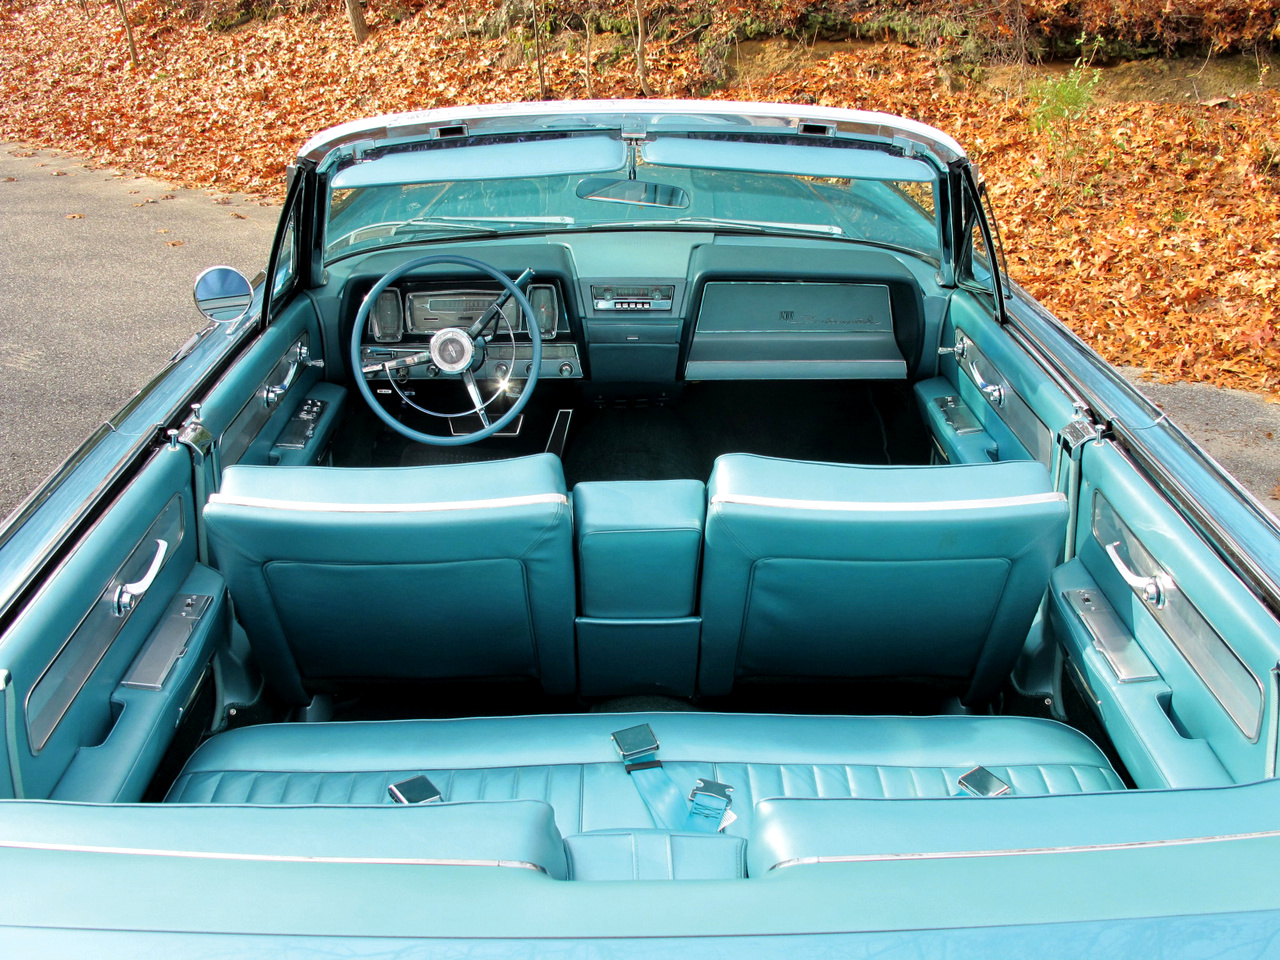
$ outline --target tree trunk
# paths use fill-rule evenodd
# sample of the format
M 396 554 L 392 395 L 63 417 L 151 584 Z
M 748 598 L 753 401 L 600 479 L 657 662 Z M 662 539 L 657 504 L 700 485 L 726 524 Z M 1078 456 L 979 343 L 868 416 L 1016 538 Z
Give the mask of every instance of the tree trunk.
M 592 72 L 591 46 L 593 27 L 593 18 L 589 12 L 584 17 L 585 28 L 584 33 L 585 43 L 584 58 L 585 90 L 588 99 L 594 99 Z
M 642 6 L 643 0 L 634 0 L 634 7 L 636 23 L 636 45 L 635 50 L 637 62 L 638 77 L 642 93 L 645 97 L 653 96 L 654 92 L 648 81 L 645 53 L 645 45 L 646 29 Z
M 125 0 L 116 0 L 117 7 L 121 16 L 124 25 L 131 63 L 135 69 L 139 67 L 139 59 L 132 31 Z
M 538 14 L 539 0 L 533 0 L 531 5 L 535 46 L 535 51 L 539 83 L 539 99 L 548 100 L 548 88 L 544 71 L 542 39 Z
M 357 45 L 361 44 L 370 36 L 370 31 L 364 16 L 359 0 L 346 0 L 346 7 L 349 20 Z

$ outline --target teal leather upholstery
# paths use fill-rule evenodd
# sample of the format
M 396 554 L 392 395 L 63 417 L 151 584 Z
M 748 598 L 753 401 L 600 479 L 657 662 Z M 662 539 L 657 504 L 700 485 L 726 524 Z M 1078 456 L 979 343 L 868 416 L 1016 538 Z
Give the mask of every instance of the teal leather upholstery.
M 734 786 L 732 810 L 739 818 L 725 829 L 730 836 L 749 836 L 755 803 L 764 798 L 943 798 L 958 795 L 957 778 L 982 764 L 1024 796 L 1119 789 L 1120 783 L 1099 748 L 1077 731 L 1051 721 L 1007 716 L 850 717 L 683 713 L 640 713 L 374 722 L 272 724 L 241 728 L 214 737 L 195 751 L 166 798 L 179 803 L 388 804 L 387 785 L 425 773 L 449 801 L 535 799 L 552 805 L 562 835 L 656 826 L 609 738 L 612 731 L 648 722 L 660 742 L 658 756 L 677 785 L 692 787 L 699 776 Z
M 695 693 L 700 621 L 695 615 L 705 512 L 705 484 L 692 480 L 633 482 L 588 482 L 576 484 L 573 493 L 581 614 L 577 621 L 580 692 L 588 696 L 658 693 L 691 696 Z
M 636 830 L 602 831 L 565 837 L 565 845 L 570 879 L 587 881 L 740 879 L 746 876 L 746 841 L 741 837 L 702 833 L 692 834 L 640 829 Z
M 461 803 L 394 804 L 373 809 L 350 806 L 264 806 L 137 804 L 92 804 L 57 802 L 0 803 L 0 841 L 114 848 L 118 850 L 187 852 L 250 857 L 300 859 L 411 860 L 500 866 L 534 866 L 557 880 L 568 877 L 564 846 L 548 805 L 533 800 L 483 804 Z
M 989 700 L 1008 674 L 1025 640 L 1065 534 L 1066 498 L 1053 491 L 1045 468 L 1036 462 L 886 467 L 788 461 L 734 453 L 717 459 L 708 487 L 709 500 L 701 598 L 703 625 L 699 683 L 702 694 L 725 694 L 741 676 L 886 678 L 923 677 L 962 681 L 967 705 Z
M 581 596 L 581 614 L 586 617 L 616 619 L 687 617 L 695 612 L 697 576 L 705 511 L 705 485 L 695 480 L 621 482 L 584 482 L 574 486 L 573 495 Z
M 576 685 L 573 626 L 575 595 L 570 512 L 559 458 L 547 455 L 475 464 L 385 469 L 231 466 L 204 510 L 211 546 L 264 672 L 283 698 L 305 704 L 311 681 L 357 678 L 539 677 L 547 693 L 570 693 Z

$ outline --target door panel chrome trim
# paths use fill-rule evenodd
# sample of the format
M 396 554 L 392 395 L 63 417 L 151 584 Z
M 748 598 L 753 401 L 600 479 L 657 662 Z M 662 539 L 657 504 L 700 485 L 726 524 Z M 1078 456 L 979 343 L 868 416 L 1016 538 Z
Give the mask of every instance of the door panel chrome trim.
M 1091 528 L 1093 537 L 1117 566 L 1117 571 L 1164 633 L 1238 728 L 1253 743 L 1260 735 L 1264 709 L 1264 686 L 1259 678 L 1181 589 L 1167 570 L 1132 531 L 1100 491 L 1094 491 Z
M 230 422 L 218 439 L 217 446 L 221 452 L 220 464 L 224 466 L 235 463 L 241 458 L 296 384 L 302 358 L 306 358 L 305 363 L 310 364 L 310 334 L 305 329 L 295 338 Z
M 1099 590 L 1064 590 L 1061 596 L 1089 633 L 1094 648 L 1105 658 L 1119 684 L 1142 682 L 1161 679 L 1159 673 Z
M 184 503 L 182 494 L 175 494 L 157 516 L 141 539 L 102 590 L 28 692 L 24 708 L 29 744 L 33 754 L 38 754 L 48 742 L 77 697 L 130 619 L 137 604 L 118 614 L 116 599 L 118 590 L 154 565 L 155 543 L 161 541 L 171 545 L 154 571 L 156 576 L 176 554 L 184 534 Z
M 1000 371 L 961 327 L 956 327 L 955 336 L 958 353 L 962 342 L 964 362 L 957 366 L 985 399 L 992 410 L 1005 424 L 1034 458 L 1048 466 L 1052 453 L 1052 432 Z

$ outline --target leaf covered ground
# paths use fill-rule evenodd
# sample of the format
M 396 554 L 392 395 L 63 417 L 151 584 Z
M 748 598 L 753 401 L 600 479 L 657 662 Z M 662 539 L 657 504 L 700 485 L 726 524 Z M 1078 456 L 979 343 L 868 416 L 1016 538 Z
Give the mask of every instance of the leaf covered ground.
M 735 79 L 705 40 L 748 9 L 705 3 L 664 8 L 645 51 L 649 83 L 659 96 L 770 100 L 882 110 L 933 123 L 967 145 L 991 185 L 1013 276 L 1112 362 L 1146 367 L 1162 378 L 1208 382 L 1280 396 L 1280 95 L 1262 85 L 1224 101 L 1111 102 L 1086 96 L 1082 107 L 1068 96 L 1091 82 L 1087 72 L 1013 89 L 978 83 L 956 67 L 957 37 L 941 34 L 931 43 L 860 42 L 823 57 L 794 57 Z M 428 0 L 411 5 L 370 2 L 367 13 L 374 35 L 357 47 L 340 4 L 318 2 L 302 11 L 215 31 L 168 0 L 146 0 L 130 7 L 140 66 L 132 66 L 117 7 L 99 0 L 10 0 L 0 11 L 0 138 L 73 150 L 101 161 L 192 185 L 279 197 L 285 163 L 311 133 L 339 122 L 379 113 L 452 104 L 537 99 L 541 92 L 534 41 L 520 13 L 484 0 Z M 566 99 L 595 97 L 632 97 L 640 93 L 631 41 L 608 16 L 593 19 L 588 78 L 586 20 L 564 16 L 543 26 L 543 79 L 549 94 Z

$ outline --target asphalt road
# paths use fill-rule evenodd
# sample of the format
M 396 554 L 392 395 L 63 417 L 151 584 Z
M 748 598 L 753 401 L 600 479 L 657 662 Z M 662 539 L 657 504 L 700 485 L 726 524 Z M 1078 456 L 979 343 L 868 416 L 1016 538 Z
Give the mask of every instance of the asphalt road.
M 104 420 L 124 405 L 204 322 L 192 302 L 193 279 L 207 266 L 226 263 L 251 275 L 264 268 L 279 211 L 239 197 L 216 196 L 102 168 L 90 170 L 79 157 L 0 143 L 0 519 L 8 515 Z
M 0 143 L 0 518 L 7 515 L 78 446 L 97 424 L 120 408 L 203 323 L 191 300 L 192 282 L 203 268 L 225 262 L 251 276 L 265 266 L 278 210 L 240 197 L 176 188 L 132 174 L 88 167 L 77 157 Z M 1270 497 L 1280 483 L 1280 407 L 1247 393 L 1197 385 L 1161 385 L 1140 380 L 1141 371 L 1126 371 L 1132 380 L 1274 512 L 1280 515 L 1280 501 Z

